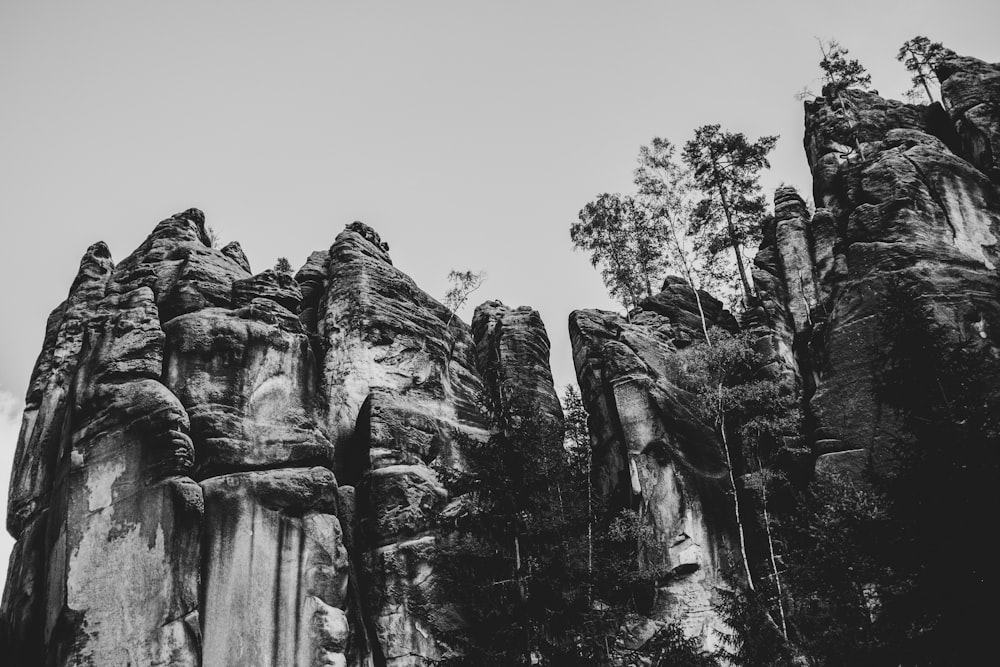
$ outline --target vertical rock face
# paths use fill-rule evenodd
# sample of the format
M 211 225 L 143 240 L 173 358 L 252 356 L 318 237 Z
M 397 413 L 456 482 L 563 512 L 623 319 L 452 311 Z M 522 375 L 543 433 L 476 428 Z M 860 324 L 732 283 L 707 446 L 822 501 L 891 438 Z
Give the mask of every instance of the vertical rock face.
M 385 666 L 418 665 L 440 654 L 419 600 L 427 599 L 429 557 L 435 538 L 431 523 L 447 496 L 431 468 L 435 462 L 455 464 L 461 459 L 457 443 L 464 437 L 484 437 L 486 422 L 476 400 L 482 384 L 475 370 L 469 328 L 391 264 L 386 245 L 371 228 L 355 222 L 339 235 L 328 254 L 324 293 L 317 314 L 318 333 L 324 351 L 320 393 L 327 432 L 337 448 L 334 469 L 341 484 L 356 487 L 358 525 L 352 550 L 361 557 L 365 612 Z M 304 270 L 299 279 L 317 280 Z
M 395 269 L 376 233 L 359 222 L 349 226 L 328 251 L 314 253 L 296 277 L 270 270 L 253 276 L 238 244 L 210 248 L 201 212 L 193 209 L 163 221 L 135 252 L 115 267 L 104 243 L 89 248 L 67 300 L 52 313 L 30 386 L 11 484 L 8 529 L 17 538 L 2 607 L 2 648 L 25 665 L 420 665 L 442 650 L 410 603 L 411 592 L 426 585 L 435 533 L 430 523 L 447 496 L 430 467 L 436 461 L 460 462 L 459 439 L 486 435 L 477 400 L 480 385 L 469 328 Z
M 677 349 L 703 335 L 694 293 L 677 279 L 668 279 L 661 293 L 644 301 L 629 322 L 612 313 L 588 310 L 571 313 L 570 331 L 576 368 L 593 441 L 596 492 L 606 500 L 612 513 L 625 508 L 637 510 L 642 521 L 651 526 L 667 562 L 651 564 L 666 567 L 670 574 L 659 584 L 649 615 L 657 620 L 678 621 L 689 635 L 701 637 L 710 647 L 724 625 L 718 611 L 718 589 L 732 589 L 745 579 L 734 507 L 734 491 L 723 444 L 709 425 L 700 421 L 691 408 L 692 396 L 677 386 L 679 369 L 672 361 Z M 709 324 L 735 329 L 735 323 L 719 302 L 703 292 L 699 295 Z
M 881 331 L 878 317 L 894 284 L 911 285 L 933 308 L 935 320 L 958 339 L 977 340 L 983 345 L 996 347 L 1000 319 L 997 241 L 1000 237 L 1000 193 L 990 177 L 996 131 L 996 68 L 970 59 L 957 59 L 945 66 L 944 92 L 955 127 L 938 106 L 922 107 L 883 99 L 872 93 L 849 90 L 844 93 L 849 120 L 840 106 L 822 98 L 806 105 L 806 151 L 814 178 L 814 195 L 819 208 L 806 226 L 801 205 L 789 210 L 790 193 L 779 189 L 775 203 L 778 230 L 760 253 L 780 257 L 773 274 L 780 288 L 769 290 L 772 280 L 762 275 L 757 284 L 762 291 L 775 292 L 785 309 L 793 338 L 808 341 L 798 368 L 808 376 L 806 400 L 817 429 L 813 435 L 818 471 L 852 470 L 885 463 L 886 449 L 899 434 L 893 413 L 882 406 L 875 393 Z
M 528 307 L 510 308 L 497 301 L 489 301 L 476 308 L 472 326 L 476 350 L 476 364 L 489 392 L 493 395 L 493 404 L 499 406 L 509 405 L 512 400 L 522 401 L 544 420 L 555 426 L 555 431 L 560 431 L 563 420 L 562 408 L 555 390 L 549 364 L 550 345 L 544 325 L 538 312 Z
M 989 64 L 974 58 L 956 56 L 946 60 L 939 66 L 937 74 L 940 81 L 944 102 L 960 139 L 959 152 L 967 160 L 995 183 L 1000 185 L 1000 64 Z
M 238 243 L 212 249 L 201 212 L 193 208 L 161 222 L 139 248 L 116 266 L 102 242 L 88 248 L 66 300 L 52 312 L 30 383 L 10 486 L 7 529 L 15 538 L 0 614 L 0 654 L 24 665 L 264 665 L 416 667 L 449 655 L 434 630 L 460 627 L 458 610 L 426 604 L 434 576 L 431 555 L 440 535 L 434 520 L 448 499 L 434 466 L 463 466 L 463 443 L 490 436 L 486 409 L 525 400 L 559 433 L 563 418 L 548 363 L 549 342 L 537 311 L 488 302 L 477 309 L 471 330 L 394 266 L 379 235 L 362 223 L 349 224 L 328 250 L 314 252 L 295 276 L 270 270 L 254 275 Z M 940 330 L 1000 357 L 1000 66 L 954 56 L 938 69 L 945 105 L 913 106 L 855 90 L 807 103 L 805 147 L 814 180 L 814 214 L 791 188 L 780 188 L 752 270 L 758 298 L 741 322 L 766 365 L 760 370 L 802 401 L 809 433 L 776 446 L 789 464 L 815 475 L 864 472 L 888 465 L 887 448 L 906 434 L 877 394 L 883 308 L 899 284 L 920 296 Z M 569 317 L 573 353 L 594 447 L 594 484 L 611 514 L 635 511 L 661 546 L 646 556 L 662 571 L 643 628 L 671 620 L 710 646 L 722 629 L 718 593 L 770 572 L 758 550 L 761 525 L 746 520 L 769 501 L 766 476 L 737 479 L 725 443 L 697 416 L 682 380 L 676 352 L 704 336 L 702 321 L 734 332 L 738 325 L 719 302 L 672 277 L 626 319 L 603 311 L 578 310 Z M 737 519 L 735 485 L 743 491 L 743 528 Z

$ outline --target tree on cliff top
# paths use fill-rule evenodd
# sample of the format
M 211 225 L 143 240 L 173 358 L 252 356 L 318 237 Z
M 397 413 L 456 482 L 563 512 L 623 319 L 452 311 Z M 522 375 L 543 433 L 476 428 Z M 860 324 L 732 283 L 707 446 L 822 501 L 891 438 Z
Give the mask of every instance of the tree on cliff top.
M 935 73 L 935 69 L 943 59 L 955 53 L 938 42 L 932 42 L 925 36 L 917 36 L 903 43 L 896 56 L 897 60 L 903 63 L 906 69 L 913 74 L 911 81 L 913 86 L 905 95 L 910 99 L 915 101 L 920 98 L 920 88 L 922 88 L 930 102 L 934 102 L 934 97 L 931 91 L 930 83 L 940 84 Z
M 651 219 L 646 210 L 631 196 L 603 193 L 579 212 L 579 221 L 571 225 L 570 234 L 575 247 L 589 251 L 592 265 L 601 269 L 602 277 L 611 294 L 629 311 L 637 306 L 642 297 L 653 295 L 653 286 L 662 276 L 664 268 L 664 230 Z
M 760 170 L 770 167 L 767 156 L 777 143 L 777 136 L 765 136 L 751 143 L 744 134 L 722 131 L 719 124 L 702 126 L 696 130 L 694 138 L 685 144 L 683 159 L 692 170 L 695 183 L 705 196 L 697 205 L 692 220 L 691 230 L 698 242 L 698 247 L 709 257 L 715 257 L 730 247 L 733 251 L 740 279 L 747 302 L 753 302 L 754 296 L 745 267 L 743 247 L 750 241 L 760 239 L 760 221 L 767 208 L 759 184 Z
M 452 312 L 447 323 L 449 326 L 457 311 L 468 301 L 470 294 L 480 288 L 485 279 L 485 272 L 481 272 L 451 270 L 448 275 L 448 280 L 452 285 L 444 296 L 444 303 Z
M 649 144 L 641 146 L 634 178 L 640 198 L 653 220 L 662 228 L 665 241 L 664 254 L 666 267 L 680 272 L 694 294 L 699 311 L 704 336 L 708 339 L 708 325 L 698 289 L 718 289 L 731 282 L 735 271 L 735 264 L 718 261 L 721 256 L 698 252 L 698 246 L 687 231 L 694 212 L 693 185 L 690 173 L 675 160 L 675 148 L 669 140 L 655 136 Z
M 828 86 L 832 86 L 832 92 L 836 95 L 849 88 L 869 89 L 871 85 L 871 76 L 857 59 L 847 59 L 848 49 L 844 48 L 835 39 L 824 42 L 820 40 L 820 49 L 823 55 L 820 65 Z
M 835 40 L 824 41 L 818 40 L 822 57 L 820 64 L 826 83 L 824 87 L 824 94 L 828 94 L 838 101 L 848 123 L 860 157 L 864 160 L 864 153 L 856 132 L 856 126 L 851 114 L 848 109 L 842 92 L 850 88 L 855 88 L 866 90 L 871 87 L 871 76 L 857 59 L 847 59 L 848 50 L 844 48 Z

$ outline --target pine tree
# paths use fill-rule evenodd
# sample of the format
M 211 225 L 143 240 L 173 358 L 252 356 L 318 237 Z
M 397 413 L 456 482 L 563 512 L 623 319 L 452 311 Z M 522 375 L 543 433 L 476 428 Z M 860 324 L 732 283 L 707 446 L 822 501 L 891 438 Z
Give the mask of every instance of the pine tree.
M 843 112 L 848 122 L 859 156 L 864 159 L 864 152 L 857 134 L 855 122 L 845 100 L 844 91 L 851 88 L 866 90 L 871 87 L 871 76 L 860 63 L 857 59 L 849 59 L 845 56 L 850 52 L 835 40 L 830 40 L 826 42 L 820 41 L 819 45 L 822 55 L 820 66 L 823 71 L 826 82 L 824 89 L 824 94 L 838 101 Z
M 938 82 L 934 69 L 947 57 L 954 55 L 953 51 L 945 47 L 939 42 L 932 42 L 926 36 L 917 36 L 903 43 L 897 54 L 897 60 L 903 63 L 906 69 L 913 74 L 911 81 L 914 86 L 905 94 L 912 99 L 920 98 L 919 90 L 922 88 L 930 102 L 934 102 L 934 97 L 929 84 Z
M 743 291 L 748 303 L 752 303 L 755 299 L 744 264 L 744 247 L 748 242 L 760 238 L 760 222 L 766 208 L 759 184 L 760 170 L 770 167 L 767 156 L 776 144 L 777 136 L 765 136 L 751 143 L 744 134 L 724 131 L 717 125 L 704 125 L 697 129 L 694 138 L 686 143 L 683 156 L 685 162 L 692 170 L 695 183 L 704 195 L 695 212 L 691 231 L 699 240 L 700 249 L 710 258 L 730 247 L 734 255 Z

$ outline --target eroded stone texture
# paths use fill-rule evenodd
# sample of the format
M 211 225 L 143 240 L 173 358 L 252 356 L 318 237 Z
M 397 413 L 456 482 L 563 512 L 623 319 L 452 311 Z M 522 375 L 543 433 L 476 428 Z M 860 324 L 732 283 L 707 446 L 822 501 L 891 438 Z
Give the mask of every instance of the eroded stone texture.
M 141 286 L 149 287 L 155 296 L 161 321 L 165 322 L 177 315 L 211 306 L 228 307 L 232 305 L 233 281 L 250 277 L 249 265 L 237 244 L 227 245 L 225 251 L 212 248 L 206 232 L 203 213 L 197 209 L 189 209 L 159 223 L 143 244 L 117 266 L 109 288 L 110 292 L 125 293 Z
M 1000 64 L 990 64 L 971 57 L 954 56 L 943 61 L 938 68 L 936 73 L 941 83 L 942 97 L 960 140 L 961 155 L 996 183 L 1000 185 Z
M 317 368 L 310 344 L 297 317 L 269 299 L 256 298 L 237 310 L 210 308 L 178 316 L 165 325 L 169 343 L 164 380 L 185 406 L 192 421 L 192 433 L 197 449 L 197 474 L 201 477 L 242 470 L 289 465 L 333 465 L 333 448 L 314 420 L 317 380 Z
M 476 361 L 479 372 L 492 396 L 495 409 L 504 409 L 514 402 L 521 402 L 520 409 L 530 409 L 533 414 L 541 417 L 543 423 L 561 433 L 563 421 L 562 409 L 554 387 L 549 361 L 550 343 L 539 313 L 528 307 L 510 308 L 497 301 L 489 301 L 476 308 L 472 326 L 476 347 Z
M 612 512 L 625 508 L 637 509 L 642 520 L 652 526 L 666 563 L 651 563 L 666 568 L 672 573 L 659 583 L 649 615 L 655 619 L 679 622 L 689 636 L 699 636 L 707 646 L 713 646 L 723 625 L 718 608 L 718 588 L 731 588 L 745 580 L 739 548 L 739 538 L 734 506 L 734 492 L 723 444 L 711 428 L 696 417 L 691 408 L 691 396 L 677 386 L 679 368 L 672 361 L 679 340 L 683 346 L 701 334 L 701 322 L 690 315 L 698 309 L 690 289 L 685 304 L 676 311 L 662 304 L 686 300 L 677 280 L 667 281 L 668 295 L 650 299 L 659 310 L 634 313 L 631 323 L 612 313 L 600 311 L 574 311 L 570 317 L 570 332 L 581 393 L 588 411 L 591 436 L 595 444 L 595 491 L 608 502 Z M 708 323 L 732 326 L 731 318 L 709 294 L 701 293 L 704 311 L 714 317 Z
M 291 665 L 306 667 L 345 663 L 351 632 L 347 616 L 350 567 L 337 514 L 337 483 L 330 469 L 315 467 L 236 473 L 202 481 L 205 497 L 204 626 L 203 664 L 224 666 Z
M 811 223 L 813 268 L 818 298 L 811 310 L 811 322 L 802 323 L 794 289 L 788 289 L 788 304 L 798 332 L 808 332 L 816 388 L 808 405 L 819 429 L 814 440 L 823 443 L 823 453 L 864 449 L 879 466 L 899 433 L 895 414 L 881 404 L 875 392 L 881 331 L 878 318 L 893 284 L 913 286 L 932 308 L 935 320 L 960 339 L 979 341 L 981 345 L 996 346 L 1000 321 L 997 241 L 1000 236 L 1000 198 L 996 187 L 978 168 L 954 154 L 936 134 L 950 138 L 939 108 L 908 105 L 859 91 L 847 91 L 848 108 L 856 126 L 852 130 L 839 106 L 821 98 L 806 105 L 806 148 L 814 179 L 815 200 L 825 208 L 816 212 Z M 781 256 L 805 257 L 792 238 L 777 241 Z M 849 149 L 857 138 L 864 152 L 864 158 Z M 795 277 L 785 276 L 786 286 Z
M 188 434 L 188 419 L 180 403 L 160 381 L 164 338 L 151 289 L 143 286 L 127 293 L 109 295 L 91 315 L 73 386 L 73 405 L 67 450 L 58 465 L 60 479 L 49 514 L 46 596 L 48 600 L 43 634 L 48 658 L 55 664 L 127 665 L 132 664 L 198 665 L 199 658 L 198 597 L 202 501 L 199 487 L 185 475 L 193 464 L 194 451 Z
M 428 529 L 428 519 L 445 499 L 430 467 L 435 462 L 455 464 L 461 460 L 458 442 L 462 437 L 485 437 L 485 422 L 476 400 L 481 386 L 473 364 L 471 335 L 467 326 L 392 265 L 385 243 L 368 226 L 355 222 L 337 237 L 326 259 L 325 293 L 318 315 L 318 333 L 326 353 L 322 361 L 322 393 L 326 408 L 326 431 L 337 447 L 335 471 L 343 484 L 356 485 L 360 543 L 353 547 L 362 557 L 366 574 L 366 610 L 387 666 L 419 665 L 440 655 L 437 643 L 412 599 L 428 596 L 411 590 L 429 586 L 427 557 L 435 535 Z M 319 283 L 314 271 L 303 269 L 298 278 L 304 284 Z
M 68 410 L 68 397 L 83 343 L 86 324 L 102 299 L 113 268 L 110 252 L 104 243 L 96 243 L 89 248 L 81 261 L 80 268 L 66 301 L 54 310 L 47 322 L 45 339 L 31 378 L 9 488 L 7 526 L 12 535 L 19 537 L 26 523 L 47 506 L 58 459 L 63 452 L 65 422 Z

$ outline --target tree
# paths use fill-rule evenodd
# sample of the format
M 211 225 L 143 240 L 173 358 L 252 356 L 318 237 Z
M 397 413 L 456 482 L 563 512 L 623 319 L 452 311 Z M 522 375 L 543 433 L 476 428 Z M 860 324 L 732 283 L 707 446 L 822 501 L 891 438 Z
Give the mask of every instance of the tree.
M 713 424 L 722 441 L 734 490 L 736 486 L 736 464 L 741 460 L 746 468 L 756 465 L 757 473 L 765 475 L 765 462 L 775 448 L 774 444 L 781 436 L 798 433 L 801 417 L 795 398 L 773 379 L 758 376 L 764 361 L 754 349 L 748 334 L 735 336 L 716 327 L 708 341 L 694 344 L 678 352 L 677 359 L 681 369 L 682 386 L 695 394 L 694 410 L 707 422 Z M 762 512 L 772 578 L 775 588 L 775 601 L 781 623 L 781 634 L 787 636 L 781 576 L 778 566 L 767 503 L 767 479 L 762 482 Z M 739 496 L 734 493 L 734 513 L 738 525 L 748 584 L 752 593 L 757 589 L 749 564 Z M 730 429 L 735 437 L 741 447 L 737 447 L 730 435 Z
M 940 534 L 940 526 L 957 521 L 969 526 L 987 525 L 994 520 L 997 482 L 1000 477 L 1000 365 L 986 333 L 999 326 L 997 311 L 986 304 L 962 324 L 943 315 L 935 301 L 927 298 L 927 284 L 900 278 L 888 284 L 878 316 L 880 361 L 877 371 L 876 395 L 902 419 L 903 430 L 891 451 L 896 455 L 895 469 L 884 474 L 883 486 L 889 505 L 889 530 L 881 526 L 879 550 L 886 576 L 881 583 L 882 611 L 876 628 L 881 641 L 913 664 L 975 664 L 991 652 L 995 615 L 981 613 L 980 601 L 998 599 L 1000 586 L 991 540 L 972 531 L 959 559 Z
M 281 273 L 292 273 L 292 267 L 289 261 L 286 257 L 279 257 L 276 261 L 274 266 L 274 270 Z
M 857 135 L 855 123 L 846 105 L 843 92 L 850 88 L 869 89 L 871 84 L 871 76 L 860 63 L 857 59 L 847 59 L 848 50 L 844 48 L 835 40 L 824 41 L 818 40 L 822 57 L 820 64 L 826 83 L 824 87 L 824 94 L 838 100 L 841 108 L 847 120 L 860 157 L 864 160 L 864 152 Z
M 439 475 L 461 510 L 443 513 L 442 522 L 455 533 L 443 540 L 434 558 L 437 593 L 443 601 L 459 601 L 467 623 L 459 631 L 445 629 L 442 636 L 463 655 L 449 664 L 468 665 L 590 664 L 580 658 L 588 606 L 586 596 L 587 568 L 581 547 L 586 521 L 582 505 L 569 491 L 567 458 L 561 429 L 531 402 L 519 397 L 508 398 L 503 406 L 487 396 L 482 397 L 492 420 L 492 435 L 484 441 L 468 440 L 462 443 L 464 468 L 439 468 Z
M 705 196 L 696 207 L 691 232 L 699 239 L 702 250 L 710 257 L 715 257 L 727 247 L 732 248 L 745 297 L 750 303 L 755 299 L 744 264 L 743 248 L 747 241 L 758 238 L 760 233 L 759 225 L 766 208 L 759 184 L 760 170 L 770 167 L 767 156 L 776 144 L 777 136 L 765 136 L 751 143 L 743 133 L 733 133 L 721 130 L 720 124 L 702 126 L 696 130 L 694 138 L 685 144 L 683 159 L 692 170 L 695 183 Z
M 636 307 L 643 295 L 653 295 L 653 285 L 663 276 L 664 264 L 663 246 L 665 241 L 663 230 L 653 222 L 645 209 L 629 196 L 604 193 L 579 212 L 579 222 L 571 224 L 570 235 L 575 247 L 589 251 L 592 265 L 601 269 L 602 277 L 611 294 L 629 311 Z
M 207 223 L 205 226 L 205 232 L 208 239 L 210 248 L 221 248 L 221 236 L 219 232 Z
M 742 667 L 790 667 L 794 662 L 787 642 L 787 637 L 780 634 L 769 616 L 764 602 L 759 594 L 752 590 L 719 591 L 722 601 L 721 610 L 730 629 L 722 638 L 723 645 L 716 655 L 724 664 Z
M 580 392 L 574 385 L 567 384 L 561 400 L 565 427 L 564 445 L 567 452 L 569 465 L 568 470 L 570 487 L 575 498 L 584 498 L 586 505 L 587 537 L 587 575 L 592 579 L 594 564 L 594 519 L 597 514 L 592 482 L 593 468 L 593 453 L 588 424 L 588 416 Z M 592 597 L 592 584 L 588 582 L 588 597 Z
M 916 99 L 920 97 L 919 89 L 922 88 L 930 102 L 934 102 L 934 97 L 931 91 L 930 83 L 939 83 L 935 73 L 935 68 L 947 57 L 954 55 L 953 51 L 945 47 L 939 42 L 932 42 L 926 36 L 917 36 L 903 43 L 897 54 L 897 60 L 903 63 L 906 69 L 913 74 L 911 81 L 914 86 L 905 94 L 911 99 Z
M 444 299 L 444 303 L 452 312 L 447 323 L 449 326 L 455 314 L 467 301 L 470 294 L 480 288 L 485 279 L 485 272 L 461 271 L 451 270 L 448 275 L 448 280 L 452 285 L 446 293 Z
M 669 140 L 655 136 L 649 145 L 641 146 L 634 178 L 639 195 L 653 221 L 662 227 L 666 241 L 664 252 L 665 265 L 680 272 L 695 296 L 704 335 L 708 340 L 708 326 L 699 291 L 712 282 L 717 288 L 726 271 L 720 269 L 717 255 L 698 254 L 687 232 L 694 208 L 692 200 L 693 185 L 690 173 L 675 160 L 675 148 Z

